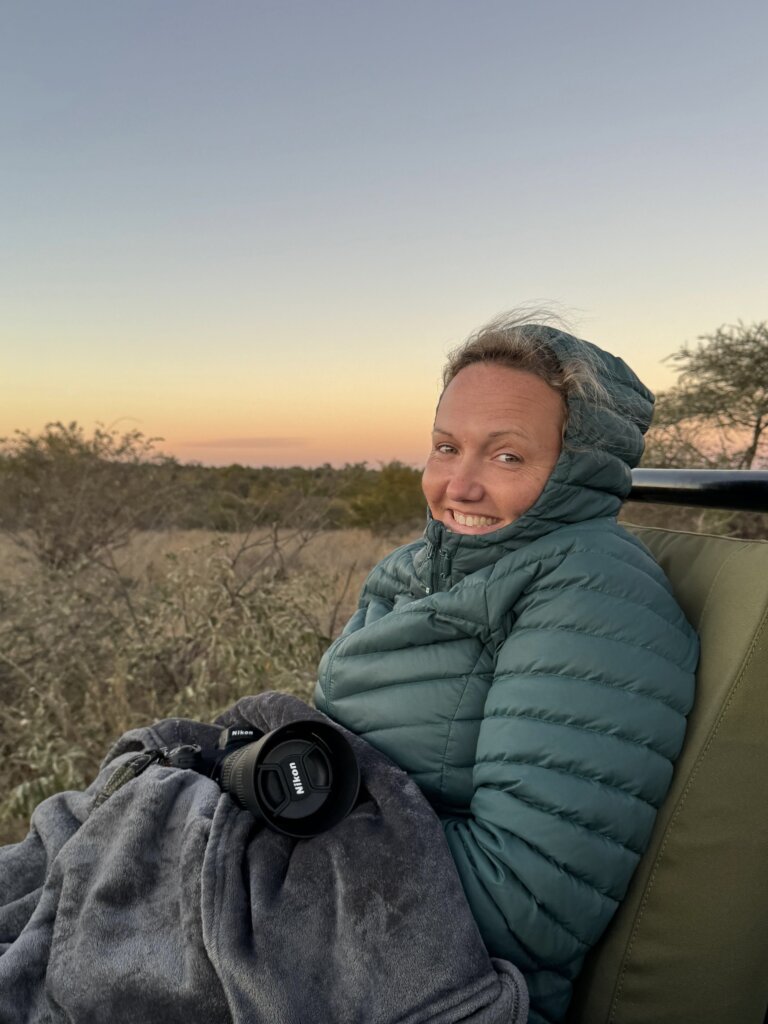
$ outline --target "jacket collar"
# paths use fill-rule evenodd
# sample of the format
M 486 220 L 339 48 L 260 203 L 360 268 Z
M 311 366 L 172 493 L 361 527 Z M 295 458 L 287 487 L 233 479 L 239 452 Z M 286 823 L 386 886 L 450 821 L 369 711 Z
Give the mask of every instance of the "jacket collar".
M 597 518 L 616 516 L 631 485 L 631 474 L 628 465 L 617 466 L 612 456 L 598 452 L 575 454 L 567 451 L 562 453 L 539 498 L 523 516 L 501 529 L 481 535 L 469 535 L 452 532 L 440 521 L 429 518 L 424 534 L 425 546 L 415 556 L 414 565 L 418 578 L 425 587 L 432 587 L 433 560 L 438 554 L 450 569 L 446 582 L 449 586 L 471 573 L 493 564 L 504 555 L 565 526 Z

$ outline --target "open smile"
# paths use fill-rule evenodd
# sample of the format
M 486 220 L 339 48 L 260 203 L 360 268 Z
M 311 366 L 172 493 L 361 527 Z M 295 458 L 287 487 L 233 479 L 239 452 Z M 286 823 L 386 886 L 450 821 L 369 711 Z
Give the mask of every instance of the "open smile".
M 456 532 L 477 533 L 491 532 L 503 522 L 500 518 L 484 515 L 463 513 L 455 509 L 447 509 L 447 525 Z

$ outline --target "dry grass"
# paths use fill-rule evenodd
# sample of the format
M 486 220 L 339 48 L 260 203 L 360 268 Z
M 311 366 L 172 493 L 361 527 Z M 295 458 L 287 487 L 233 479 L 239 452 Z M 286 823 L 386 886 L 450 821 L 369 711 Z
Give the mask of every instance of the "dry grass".
M 30 557 L 26 554 L 4 534 L 0 533 L 0 580 L 4 585 L 18 583 L 29 576 L 33 563 Z
M 193 531 L 137 534 L 129 545 L 97 563 L 65 571 L 45 569 L 22 557 L 9 541 L 0 541 L 0 843 L 21 839 L 35 804 L 60 789 L 81 788 L 92 779 L 110 743 L 124 730 L 168 716 L 210 720 L 242 695 L 278 688 L 310 700 L 319 657 L 354 609 L 364 577 L 388 550 L 411 537 L 383 539 L 361 530 L 308 534 L 263 530 L 246 535 Z
M 317 622 L 318 631 L 331 638 L 335 637 L 356 608 L 358 596 L 367 575 L 376 564 L 395 547 L 414 539 L 412 534 L 386 538 L 361 529 L 318 532 L 307 537 L 289 532 L 276 536 L 266 528 L 247 535 L 235 533 L 223 534 L 205 530 L 169 531 L 147 531 L 136 535 L 128 547 L 116 553 L 117 566 L 132 578 L 149 581 L 157 578 L 169 556 L 182 557 L 190 567 L 203 565 L 212 545 L 220 545 L 221 553 L 232 559 L 244 544 L 249 545 L 249 571 L 260 568 L 263 561 L 271 562 L 277 549 L 280 553 L 280 563 L 285 573 L 308 574 L 321 589 L 324 617 Z
M 363 529 L 351 529 L 313 533 L 304 541 L 302 535 L 282 530 L 277 537 L 265 528 L 249 533 L 224 533 L 208 530 L 145 531 L 135 534 L 127 546 L 115 552 L 115 561 L 120 570 L 138 580 L 151 580 L 161 571 L 168 556 L 184 556 L 188 561 L 202 560 L 212 544 L 220 544 L 223 552 L 232 554 L 246 541 L 260 557 L 272 549 L 276 539 L 290 567 L 313 570 L 330 579 L 337 575 L 346 578 L 349 573 L 352 596 L 345 599 L 344 608 L 353 610 L 359 589 L 367 574 L 382 557 L 399 545 L 415 539 L 413 532 L 384 537 Z M 6 536 L 0 533 L 0 585 L 21 583 L 37 572 L 36 561 Z
M 324 649 L 353 612 L 362 583 L 372 567 L 396 545 L 413 539 L 413 534 L 385 538 L 361 529 L 308 533 L 262 530 L 246 535 L 196 531 L 144 532 L 99 563 L 62 570 L 42 567 L 0 535 L 0 843 L 21 839 L 36 804 L 61 789 L 82 788 L 93 778 L 111 741 L 130 728 L 172 715 L 208 721 L 243 695 L 278 688 L 311 700 L 316 667 Z M 638 505 L 628 507 L 625 518 L 638 524 L 721 533 L 727 514 Z M 768 537 L 768 515 L 744 519 L 747 535 Z

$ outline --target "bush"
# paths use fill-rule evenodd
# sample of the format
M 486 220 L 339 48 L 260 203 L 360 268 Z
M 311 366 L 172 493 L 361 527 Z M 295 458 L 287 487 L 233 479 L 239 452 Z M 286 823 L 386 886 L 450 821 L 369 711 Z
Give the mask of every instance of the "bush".
M 278 688 L 309 699 L 318 661 L 329 639 L 324 624 L 328 612 L 325 589 L 312 571 L 297 569 L 286 546 L 277 537 L 277 545 L 243 541 L 233 552 L 222 538 L 200 549 L 165 556 L 162 567 L 142 582 L 120 570 L 115 562 L 72 570 L 44 568 L 0 592 L 0 762 L 3 766 L 0 793 L 0 843 L 20 839 L 39 800 L 63 789 L 84 787 L 92 780 L 110 744 L 127 729 L 169 716 L 210 720 L 242 695 Z
M 351 500 L 354 526 L 367 528 L 375 533 L 389 535 L 411 526 L 424 525 L 426 505 L 421 485 L 421 472 L 396 461 L 382 466 L 372 477 L 365 490 Z
M 75 423 L 49 423 L 39 436 L 18 430 L 12 439 L 2 439 L 0 466 L 0 527 L 45 566 L 59 569 L 92 561 L 108 550 L 125 544 L 135 529 L 152 527 L 162 517 L 166 519 L 174 495 L 173 460 L 154 452 L 154 442 L 136 430 L 121 434 L 98 425 L 90 437 Z

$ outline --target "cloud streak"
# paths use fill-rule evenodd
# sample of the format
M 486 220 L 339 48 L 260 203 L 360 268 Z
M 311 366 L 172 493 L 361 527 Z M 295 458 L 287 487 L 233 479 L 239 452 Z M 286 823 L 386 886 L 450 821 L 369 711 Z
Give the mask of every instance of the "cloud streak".
M 179 447 L 187 447 L 221 449 L 248 449 L 300 447 L 306 445 L 306 439 L 301 437 L 282 437 L 259 436 L 255 437 L 210 439 L 202 441 L 179 442 Z

